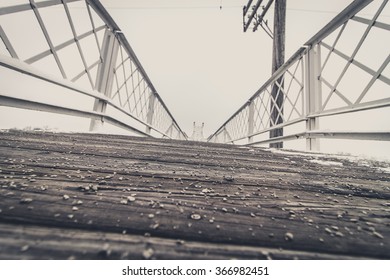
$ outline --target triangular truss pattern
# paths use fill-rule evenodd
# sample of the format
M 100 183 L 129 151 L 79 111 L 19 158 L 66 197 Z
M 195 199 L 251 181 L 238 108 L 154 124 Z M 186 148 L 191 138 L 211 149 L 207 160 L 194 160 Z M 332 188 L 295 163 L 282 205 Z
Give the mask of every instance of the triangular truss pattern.
M 154 87 L 127 40 L 115 22 L 98 0 L 74 0 L 52 1 L 26 0 L 21 4 L 4 7 L 0 5 L 0 33 L 5 55 L 20 61 L 17 71 L 30 74 L 35 77 L 94 98 L 93 112 L 89 107 L 82 112 L 73 108 L 61 108 L 70 114 L 92 117 L 91 129 L 95 129 L 99 118 L 104 117 L 109 122 L 138 134 L 158 135 L 166 137 L 167 126 L 171 126 L 170 134 L 178 136 L 182 139 L 186 137 L 165 105 Z M 106 115 L 107 106 L 130 118 L 128 122 Z M 154 115 L 158 118 L 166 118 L 166 120 L 154 121 Z M 13 67 L 11 62 L 4 62 L 9 68 Z M 159 107 L 159 116 L 154 111 L 155 107 Z M 155 106 L 149 106 L 152 96 Z M 16 28 L 19 32 L 8 32 Z M 144 132 L 138 129 L 143 126 Z M 138 124 L 133 125 L 134 121 Z
M 387 34 L 389 27 L 385 23 L 378 22 L 378 18 L 386 7 L 387 1 L 380 3 L 373 3 L 378 5 L 376 13 L 370 18 L 364 18 L 357 15 L 351 19 L 353 23 L 358 25 L 363 30 L 362 34 L 356 32 L 356 30 L 347 30 L 345 27 L 349 22 L 344 23 L 338 35 L 331 46 L 322 41 L 321 45 L 329 52 L 322 67 L 321 79 L 324 85 L 326 97 L 322 106 L 322 110 L 333 109 L 339 107 L 349 107 L 353 105 L 359 105 L 365 96 L 377 79 L 390 85 L 388 77 L 381 75 L 389 63 L 390 59 L 389 51 L 383 48 L 377 41 L 378 36 L 372 35 L 380 29 L 382 33 Z M 335 67 L 328 61 L 331 56 L 337 56 L 337 59 L 343 61 L 344 65 L 335 82 L 329 82 L 325 74 L 326 70 L 332 71 Z M 355 82 L 351 79 L 345 78 L 349 74 L 356 79 L 356 73 L 364 71 L 366 75 L 370 77 L 369 81 L 358 88 L 356 84 L 362 81 Z M 352 50 L 350 54 L 339 49 L 339 39 L 343 36 L 349 39 L 349 45 Z M 375 52 L 375 57 L 379 62 L 377 67 L 373 69 L 368 65 L 372 64 L 372 60 L 363 62 L 359 59 L 366 58 L 367 52 Z M 340 88 L 343 83 L 350 86 L 342 92 Z M 351 36 L 358 38 L 351 41 Z M 337 102 L 340 98 L 343 102 Z M 329 103 L 334 103 L 330 107 Z
M 41 102 L 38 108 L 91 118 L 91 129 L 106 121 L 142 135 L 158 134 L 163 137 L 186 137 L 160 97 L 123 33 L 98 0 L 72 0 L 54 1 L 26 0 L 14 6 L 0 7 L 1 62 L 3 66 L 89 97 L 93 102 L 93 110 L 55 106 Z M 388 88 L 390 84 L 390 50 L 377 43 L 379 39 L 389 39 L 390 23 L 385 15 L 390 11 L 388 0 L 368 1 L 360 0 L 352 3 L 294 54 L 250 99 L 211 136 L 209 140 L 221 139 L 232 143 L 246 139 L 253 144 L 260 144 L 255 138 L 260 138 L 270 131 L 303 122 L 307 130 L 280 137 L 284 139 L 301 138 L 312 138 L 312 131 L 320 129 L 318 119 L 327 116 L 377 108 L 390 107 L 390 98 Z M 16 100 L 0 96 L 10 104 L 27 108 L 34 107 L 26 100 Z M 107 114 L 108 107 L 129 118 L 128 122 Z M 374 59 L 366 59 L 372 53 Z
M 358 112 L 362 110 L 372 110 L 390 107 L 390 97 L 389 93 L 390 79 L 390 51 L 388 47 L 389 42 L 390 23 L 386 14 L 390 12 L 390 7 L 387 0 L 380 1 L 354 1 L 333 20 L 308 41 L 303 48 L 299 49 L 250 99 L 248 103 L 243 106 L 214 133 L 209 137 L 209 141 L 224 140 L 232 143 L 240 139 L 248 138 L 248 144 L 263 144 L 272 143 L 272 139 L 263 139 L 266 134 L 275 127 L 289 127 L 290 134 L 284 135 L 278 138 L 289 140 L 307 138 L 307 148 L 319 147 L 315 143 L 312 131 L 317 131 L 319 127 L 319 119 L 323 117 Z M 360 132 L 347 135 L 351 137 L 362 137 L 366 139 L 378 139 L 377 135 L 371 132 L 365 133 Z M 305 128 L 302 132 L 302 126 L 293 127 L 302 122 Z M 228 133 L 232 137 L 227 140 L 224 136 Z M 336 137 L 338 133 L 326 134 Z M 249 114 L 244 113 L 249 110 Z

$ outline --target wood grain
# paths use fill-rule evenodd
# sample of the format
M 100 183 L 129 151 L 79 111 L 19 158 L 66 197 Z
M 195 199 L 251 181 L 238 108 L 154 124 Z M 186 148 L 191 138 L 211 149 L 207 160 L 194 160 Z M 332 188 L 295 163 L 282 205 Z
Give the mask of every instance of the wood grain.
M 13 131 L 0 133 L 0 258 L 7 259 L 51 259 L 142 258 L 146 247 L 154 251 L 152 258 L 162 259 L 195 258 L 228 258 L 327 259 L 390 258 L 390 174 L 385 172 L 387 163 L 329 157 L 316 154 L 280 153 L 267 149 L 241 147 L 226 145 L 120 136 L 85 134 L 32 133 Z M 99 253 L 104 247 L 113 254 Z M 323 161 L 333 164 L 324 166 Z

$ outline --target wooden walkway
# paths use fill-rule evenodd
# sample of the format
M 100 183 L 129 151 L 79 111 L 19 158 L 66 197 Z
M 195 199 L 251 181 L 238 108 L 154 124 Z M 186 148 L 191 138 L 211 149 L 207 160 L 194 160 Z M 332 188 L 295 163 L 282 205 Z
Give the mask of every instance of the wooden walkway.
M 390 259 L 390 174 L 387 163 L 354 161 L 344 158 L 331 158 L 321 155 L 278 152 L 264 149 L 179 141 L 87 134 L 32 133 L 13 131 L 0 133 L 0 259 L 253 259 L 368 259 L 373 258 Z

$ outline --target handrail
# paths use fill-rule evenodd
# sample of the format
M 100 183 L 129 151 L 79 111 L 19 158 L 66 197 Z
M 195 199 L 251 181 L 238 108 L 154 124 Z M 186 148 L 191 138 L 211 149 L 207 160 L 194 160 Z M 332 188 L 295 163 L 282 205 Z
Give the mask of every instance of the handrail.
M 318 145 L 317 138 L 323 138 L 322 133 L 311 133 L 319 130 L 319 121 L 322 117 L 390 107 L 390 98 L 377 98 L 373 100 L 363 100 L 374 83 L 379 80 L 389 87 L 390 79 L 382 73 L 390 62 L 390 54 L 384 58 L 380 67 L 377 70 L 370 68 L 354 58 L 374 27 L 390 32 L 389 25 L 377 20 L 389 0 L 383 0 L 372 19 L 366 19 L 356 15 L 373 2 L 373 0 L 355 0 L 292 55 L 247 101 L 212 134 L 208 137 L 208 141 L 231 143 L 241 142 L 246 139 L 248 145 L 252 145 L 277 142 L 277 140 L 290 140 L 307 138 L 307 149 L 316 149 Z M 338 86 L 343 79 L 351 64 L 371 76 L 369 83 L 361 90 L 359 98 L 355 100 L 339 91 Z M 366 26 L 366 30 L 358 41 L 352 54 L 345 54 L 337 49 L 338 40 L 344 35 L 346 25 L 351 19 Z M 273 129 L 286 127 L 298 123 L 306 123 L 306 130 L 285 135 L 281 137 L 269 139 L 255 138 Z M 344 60 L 346 65 L 342 70 L 335 83 L 329 82 L 325 71 L 330 68 L 327 64 L 330 56 L 337 56 Z M 282 108 L 278 108 L 278 117 L 283 119 L 281 124 L 274 124 L 270 117 L 269 106 L 276 105 L 270 93 L 273 87 L 277 87 L 279 94 L 283 95 L 283 103 Z M 335 95 L 344 102 L 333 108 L 328 107 L 329 100 Z M 361 138 L 378 140 L 379 136 L 373 132 L 373 137 L 369 137 L 365 134 L 357 132 L 352 134 L 357 139 Z M 338 32 L 332 47 L 322 41 L 327 39 L 331 33 Z M 322 91 L 330 90 L 327 99 L 322 100 Z M 328 52 L 326 59 L 322 61 L 321 51 Z M 291 112 L 285 112 L 286 105 Z M 283 81 L 280 85 L 279 79 Z
M 7 68 L 82 94 L 91 97 L 95 100 L 94 110 L 101 114 L 106 119 L 115 117 L 106 114 L 107 105 L 112 108 L 130 118 L 145 128 L 145 133 L 130 125 L 132 131 L 140 131 L 138 134 L 152 136 L 154 132 L 163 137 L 187 139 L 187 135 L 182 130 L 157 91 L 128 41 L 117 24 L 99 0 L 49 0 L 38 2 L 29 0 L 30 4 L 24 4 L 7 7 L 0 7 L 0 22 L 3 15 L 11 15 L 30 10 L 34 12 L 49 49 L 28 58 L 24 61 L 20 60 L 13 46 L 14 42 L 7 36 L 5 28 L 0 27 L 0 35 L 12 58 L 0 54 L 0 65 Z M 72 38 L 64 38 L 62 44 L 54 45 L 44 19 L 40 14 L 41 10 L 54 6 L 63 7 L 73 34 Z M 72 47 L 76 46 L 82 63 L 85 67 L 73 78 L 68 76 L 57 52 Z M 68 5 L 74 2 L 84 3 L 89 15 L 92 29 L 82 34 L 76 34 L 75 26 L 79 23 L 74 21 Z M 59 78 L 47 74 L 44 69 L 36 68 L 35 63 L 51 55 L 55 58 L 56 63 L 62 74 Z M 91 50 L 83 48 L 80 42 L 85 41 L 87 37 L 95 38 L 96 44 L 94 48 L 98 50 L 96 60 L 91 64 L 87 65 L 85 53 Z M 88 77 L 91 87 L 79 86 L 78 82 L 84 75 Z M 95 26 L 96 17 L 100 19 L 104 26 Z M 103 42 L 99 42 L 98 33 L 102 34 L 104 32 Z M 92 119 L 91 129 L 95 129 L 97 122 Z M 96 81 L 91 75 L 91 71 L 97 71 Z M 18 102 L 12 102 L 13 106 L 17 106 Z M 28 28 L 24 28 L 23 32 L 28 32 Z M 117 67 L 116 60 L 121 62 Z M 130 71 L 124 68 L 135 68 Z M 116 84 L 118 91 L 114 90 Z M 123 122 L 117 118 L 118 123 Z M 126 79 L 119 78 L 123 75 Z M 92 13 L 96 14 L 95 18 Z
M 253 95 L 249 98 L 247 102 L 242 105 L 233 115 L 218 128 L 216 132 L 215 132 L 207 138 L 210 139 L 221 129 L 229 122 L 235 117 L 256 98 L 261 94 L 263 93 L 266 88 L 280 77 L 290 66 L 292 64 L 302 57 L 306 50 L 307 49 L 302 47 L 293 55 L 276 71 L 274 73 Z
M 355 0 L 326 25 L 318 32 L 303 45 L 306 46 L 313 46 L 321 41 L 338 28 L 345 23 L 350 19 L 356 14 L 363 9 L 368 5 L 374 1 L 372 0 Z
M 86 0 L 94 9 L 104 20 L 107 25 L 112 29 L 114 33 L 116 33 L 119 40 L 123 45 L 129 56 L 135 61 L 138 66 L 139 64 L 139 69 L 142 74 L 152 90 L 173 121 L 176 126 L 181 132 L 184 136 L 184 132 L 180 128 L 176 121 L 155 88 L 149 77 L 143 67 L 135 53 L 131 47 L 127 39 L 119 27 L 101 3 L 97 0 Z

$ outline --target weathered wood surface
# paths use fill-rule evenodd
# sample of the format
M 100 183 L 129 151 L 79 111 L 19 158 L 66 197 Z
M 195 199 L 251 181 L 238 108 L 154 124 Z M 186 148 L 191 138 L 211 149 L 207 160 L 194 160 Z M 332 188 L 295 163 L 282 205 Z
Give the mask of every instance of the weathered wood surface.
M 316 154 L 282 153 L 264 149 L 179 141 L 150 139 L 133 137 L 84 134 L 29 133 L 13 131 L 0 133 L 0 259 L 140 259 L 145 258 L 168 259 L 190 258 L 204 259 L 249 258 L 304 259 L 366 259 L 373 258 L 390 259 L 390 174 L 385 170 L 387 163 L 355 161 L 344 158 L 329 158 Z

